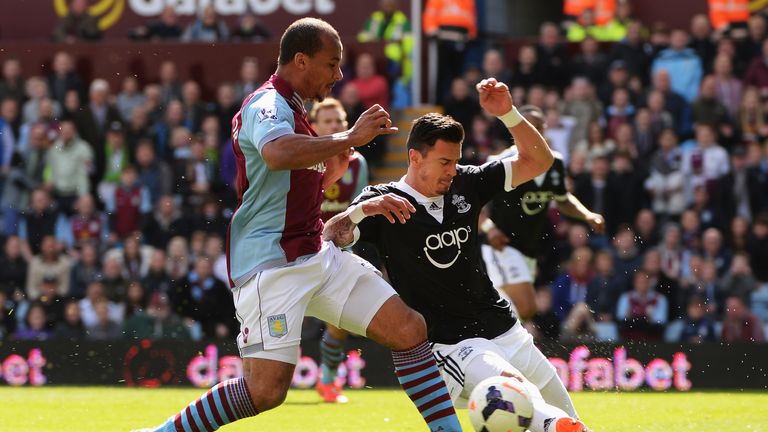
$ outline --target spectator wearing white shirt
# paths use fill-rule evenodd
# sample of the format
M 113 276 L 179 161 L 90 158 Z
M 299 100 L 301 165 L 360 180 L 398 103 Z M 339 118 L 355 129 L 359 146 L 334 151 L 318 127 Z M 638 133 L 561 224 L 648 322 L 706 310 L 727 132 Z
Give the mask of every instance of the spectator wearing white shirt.
M 659 137 L 659 150 L 653 155 L 650 165 L 650 174 L 644 184 L 646 190 L 651 194 L 653 210 L 658 215 L 676 218 L 686 209 L 685 188 L 686 178 L 681 169 L 681 153 L 677 145 L 677 137 L 673 129 L 665 129 Z
M 727 151 L 716 142 L 717 137 L 715 131 L 711 125 L 705 124 L 697 124 L 695 127 L 695 147 L 689 149 L 684 153 L 682 163 L 682 171 L 687 179 L 687 202 L 692 202 L 693 194 L 695 187 L 703 184 L 707 185 L 717 180 L 722 176 L 728 174 L 730 170 L 730 161 Z
M 35 76 L 28 79 L 26 83 L 26 92 L 29 99 L 24 104 L 22 108 L 22 123 L 31 123 L 39 120 L 39 109 L 41 101 L 50 97 L 49 87 L 45 79 L 39 76 Z M 62 113 L 61 106 L 57 101 L 52 101 L 53 108 L 55 117 L 59 117 Z
M 93 328 L 99 321 L 95 306 L 101 302 L 107 302 L 108 315 L 111 321 L 122 324 L 124 316 L 124 305 L 111 302 L 108 301 L 104 291 L 103 285 L 98 281 L 94 281 L 89 284 L 86 291 L 86 297 L 78 302 L 81 314 L 81 319 L 85 328 Z
M 567 166 L 569 158 L 569 144 L 572 130 L 576 124 L 576 119 L 573 117 L 561 115 L 558 109 L 552 108 L 547 110 L 546 115 L 546 129 L 544 134 L 551 149 L 557 151 L 562 155 L 563 163 Z
M 117 95 L 116 106 L 123 119 L 131 119 L 132 117 L 133 110 L 138 107 L 144 105 L 146 98 L 144 94 L 140 91 L 138 80 L 132 76 L 127 76 L 122 83 L 122 91 Z

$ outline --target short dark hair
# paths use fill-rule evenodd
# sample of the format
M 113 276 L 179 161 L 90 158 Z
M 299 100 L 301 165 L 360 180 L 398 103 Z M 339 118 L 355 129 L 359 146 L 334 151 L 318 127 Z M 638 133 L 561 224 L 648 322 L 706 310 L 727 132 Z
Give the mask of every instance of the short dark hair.
M 422 154 L 426 154 L 427 150 L 435 145 L 438 138 L 448 142 L 461 144 L 464 139 L 464 132 L 463 125 L 450 116 L 437 113 L 429 113 L 414 120 L 407 142 L 407 148 L 417 150 Z
M 327 36 L 339 39 L 338 32 L 328 22 L 315 18 L 303 18 L 296 21 L 289 26 L 281 37 L 279 57 L 279 64 L 284 65 L 290 63 L 297 53 L 303 53 L 311 57 L 313 56 L 323 48 L 323 37 Z

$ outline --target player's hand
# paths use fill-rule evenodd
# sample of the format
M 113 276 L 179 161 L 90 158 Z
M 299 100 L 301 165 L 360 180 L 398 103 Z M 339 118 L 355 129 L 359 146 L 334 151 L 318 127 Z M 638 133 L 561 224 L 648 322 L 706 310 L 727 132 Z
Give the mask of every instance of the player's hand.
M 489 78 L 483 80 L 475 86 L 479 94 L 479 101 L 482 108 L 490 114 L 496 116 L 501 116 L 507 113 L 512 109 L 513 103 L 512 97 L 506 84 L 498 82 L 495 78 Z
M 387 218 L 389 222 L 394 224 L 397 220 L 403 224 L 407 221 L 416 210 L 414 206 L 405 198 L 395 194 L 391 193 L 384 195 L 375 197 L 365 201 L 362 204 L 365 216 L 382 215 Z
M 509 239 L 501 230 L 495 227 L 486 232 L 486 236 L 489 243 L 493 248 L 500 251 L 509 244 Z
M 604 219 L 601 214 L 595 213 L 591 213 L 587 216 L 586 221 L 594 231 L 598 234 L 603 234 L 605 230 L 605 224 Z
M 388 135 L 396 133 L 399 131 L 397 127 L 393 127 L 389 114 L 380 105 L 376 104 L 365 110 L 353 126 L 349 131 L 349 136 L 353 138 L 353 145 L 356 147 L 364 145 L 370 142 L 376 137 L 380 135 Z

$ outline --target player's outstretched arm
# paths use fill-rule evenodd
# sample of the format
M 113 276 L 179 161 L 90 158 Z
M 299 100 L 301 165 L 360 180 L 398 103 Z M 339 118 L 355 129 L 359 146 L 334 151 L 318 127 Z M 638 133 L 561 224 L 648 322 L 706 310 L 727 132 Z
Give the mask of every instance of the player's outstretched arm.
M 512 186 L 517 186 L 528 181 L 549 169 L 554 160 L 551 150 L 542 136 L 529 122 L 522 117 L 514 106 L 508 87 L 503 83 L 498 82 L 495 78 L 487 78 L 476 85 L 482 108 L 491 114 L 498 117 L 507 127 L 514 138 L 518 148 L 518 155 L 512 162 Z
M 604 233 L 605 227 L 603 216 L 597 213 L 591 211 L 575 196 L 570 191 L 567 195 L 567 200 L 562 202 L 557 202 L 557 209 L 563 214 L 567 216 L 582 220 L 588 223 L 593 230 L 597 233 L 600 234 Z
M 348 247 L 355 243 L 359 234 L 356 230 L 357 225 L 366 217 L 377 215 L 384 215 L 390 223 L 405 223 L 416 209 L 408 200 L 395 194 L 387 194 L 374 197 L 354 205 L 343 212 L 333 217 L 324 224 L 323 239 L 327 241 L 332 241 L 337 247 Z
M 509 244 L 509 238 L 499 229 L 498 229 L 490 218 L 490 203 L 484 206 L 481 211 L 478 221 L 479 230 L 485 233 L 487 242 L 494 248 L 501 251 L 505 246 Z
M 388 113 L 379 105 L 374 105 L 363 113 L 350 130 L 322 137 L 315 137 L 299 134 L 293 134 L 285 135 L 264 145 L 261 153 L 264 160 L 270 170 L 284 170 L 309 168 L 343 152 L 346 148 L 363 146 L 378 136 L 397 133 L 398 129 L 393 127 Z

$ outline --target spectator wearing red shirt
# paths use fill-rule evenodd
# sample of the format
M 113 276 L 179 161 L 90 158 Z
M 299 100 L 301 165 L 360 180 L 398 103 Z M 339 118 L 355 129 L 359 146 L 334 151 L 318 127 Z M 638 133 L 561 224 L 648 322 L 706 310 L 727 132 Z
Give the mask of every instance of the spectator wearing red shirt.
M 384 76 L 377 74 L 374 57 L 370 54 L 364 53 L 357 57 L 355 68 L 355 78 L 349 83 L 357 88 L 359 96 L 364 106 L 367 108 L 377 104 L 388 110 L 389 102 L 389 89 L 387 80 Z
M 114 197 L 106 202 L 111 221 L 111 231 L 115 233 L 120 239 L 124 238 L 138 230 L 142 225 L 144 217 L 151 213 L 152 207 L 147 189 L 138 182 L 138 177 L 135 167 L 129 165 L 122 170 L 119 187 L 115 190 Z
M 744 79 L 744 87 L 757 87 L 762 95 L 766 95 L 768 92 L 768 40 L 764 40 L 762 47 L 762 55 L 753 59 L 749 67 L 746 72 Z
M 93 198 L 89 193 L 78 198 L 74 206 L 75 214 L 68 219 L 67 235 L 64 239 L 65 244 L 69 247 L 75 247 L 79 249 L 86 244 L 90 244 L 99 249 L 103 241 L 109 237 L 108 225 L 105 217 L 101 212 L 96 209 L 96 205 Z
M 651 285 L 651 281 L 648 274 L 644 270 L 639 270 L 633 274 L 632 290 L 623 294 L 618 301 L 616 317 L 620 324 L 622 336 L 627 339 L 645 339 L 660 340 L 663 330 L 662 326 L 666 324 L 668 315 L 668 299 L 663 295 L 655 291 Z
M 743 300 L 738 296 L 731 296 L 726 301 L 726 309 L 721 338 L 723 342 L 729 343 L 738 342 L 765 342 L 765 336 L 762 323 L 745 305 Z

